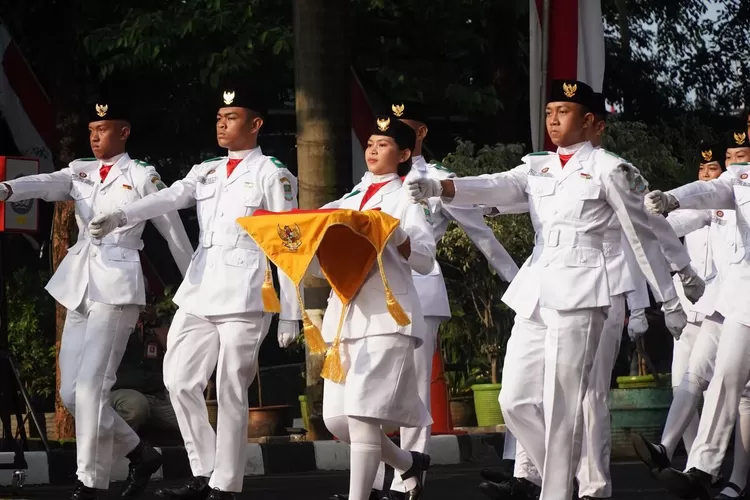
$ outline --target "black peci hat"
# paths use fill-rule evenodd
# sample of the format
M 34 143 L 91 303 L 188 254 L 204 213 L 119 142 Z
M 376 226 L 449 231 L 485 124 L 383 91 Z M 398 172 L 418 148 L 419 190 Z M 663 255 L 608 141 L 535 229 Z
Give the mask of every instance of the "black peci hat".
M 750 148 L 750 138 L 748 138 L 747 129 L 738 129 L 740 128 L 729 131 L 726 135 L 726 139 L 725 146 L 727 149 L 742 148 Z
M 594 93 L 592 88 L 584 82 L 573 80 L 552 80 L 548 92 L 547 103 L 554 102 L 567 102 L 576 103 L 585 106 L 591 111 L 595 111 Z
M 218 108 L 231 107 L 242 107 L 253 111 L 261 115 L 266 115 L 268 111 L 268 104 L 262 92 L 256 89 L 250 89 L 249 78 L 243 78 L 236 77 L 226 79 L 220 86 L 219 91 Z
M 97 97 L 90 99 L 85 108 L 85 114 L 88 118 L 89 123 L 107 120 L 121 120 L 130 121 L 129 104 L 121 95 L 109 92 L 102 92 Z
M 399 119 L 404 119 L 417 121 L 426 124 L 427 120 L 426 113 L 426 106 L 422 102 L 411 100 L 401 100 L 392 103 L 390 113 Z
M 699 164 L 705 164 L 713 162 L 718 162 L 721 166 L 723 159 L 723 154 L 722 145 L 714 143 L 705 143 L 701 145 L 700 150 L 698 154 L 698 158 Z
M 591 111 L 596 115 L 604 119 L 608 114 L 606 107 L 606 99 L 602 93 L 593 93 L 592 98 Z
M 393 138 L 400 149 L 407 149 L 414 150 L 416 143 L 416 133 L 412 128 L 402 122 L 394 114 L 380 114 L 376 116 L 376 122 L 370 135 L 386 136 Z

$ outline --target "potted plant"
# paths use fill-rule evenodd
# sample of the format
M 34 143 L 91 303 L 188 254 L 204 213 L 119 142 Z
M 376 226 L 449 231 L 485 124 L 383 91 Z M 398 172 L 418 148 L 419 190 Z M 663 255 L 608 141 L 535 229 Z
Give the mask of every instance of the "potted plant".
M 445 375 L 449 391 L 449 401 L 452 426 L 456 428 L 476 426 L 476 416 L 471 388 L 481 375 L 480 370 L 477 368 L 471 371 L 462 370 L 460 371 L 446 371 Z
M 284 436 L 288 434 L 284 425 L 284 420 L 291 406 L 285 405 L 264 406 L 262 396 L 262 384 L 260 366 L 259 364 L 256 379 L 258 390 L 258 407 L 253 408 L 249 408 L 248 431 L 248 438 L 255 438 L 273 436 Z
M 457 349 L 461 351 L 467 365 L 481 368 L 487 375 L 484 383 L 476 383 L 472 385 L 477 420 L 480 427 L 501 425 L 503 421 L 498 399 L 500 388 L 499 380 L 505 348 L 513 323 L 514 314 L 501 300 L 507 286 L 496 274 L 482 253 L 459 226 L 452 223 L 438 247 L 438 257 L 444 273 L 451 303 L 453 317 L 441 330 L 441 346 L 444 350 Z M 456 150 L 445 159 L 445 166 L 460 176 L 473 176 L 507 170 L 520 164 L 524 148 L 519 145 L 505 145 L 487 146 L 477 150 L 472 143 L 459 141 Z M 533 241 L 533 231 L 528 214 L 505 216 L 485 219 L 495 235 L 517 262 L 522 262 L 530 253 Z M 450 335 L 443 335 L 444 329 Z

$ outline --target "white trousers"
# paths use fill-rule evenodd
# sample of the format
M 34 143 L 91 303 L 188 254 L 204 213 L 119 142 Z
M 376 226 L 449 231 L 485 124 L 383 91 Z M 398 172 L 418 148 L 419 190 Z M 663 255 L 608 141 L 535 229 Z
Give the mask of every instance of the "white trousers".
M 500 400 L 503 413 L 507 425 L 542 477 L 542 489 L 540 500 L 555 500 L 571 498 L 573 493 L 573 479 L 580 460 L 583 430 L 583 401 L 588 388 L 589 377 L 605 318 L 604 310 L 600 308 L 563 311 L 540 308 L 528 319 L 517 316 L 506 351 Z
M 437 335 L 442 319 L 437 317 L 425 317 L 426 331 L 424 342 L 420 348 L 414 350 L 415 370 L 418 383 L 418 392 L 421 400 L 429 412 L 431 401 L 432 363 L 434 354 L 437 347 Z M 400 447 L 404 450 L 429 454 L 428 447 L 431 434 L 431 426 L 423 427 L 400 427 Z M 398 473 L 395 473 L 391 491 L 406 492 L 405 487 Z M 381 461 L 375 481 L 376 485 L 383 482 L 380 477 L 384 472 L 384 465 Z
M 579 486 L 578 493 L 579 497 L 590 496 L 596 498 L 608 498 L 612 495 L 610 468 L 611 437 L 610 414 L 608 405 L 612 373 L 619 351 L 625 320 L 625 297 L 621 295 L 611 297 L 611 305 L 604 324 L 589 378 L 588 388 L 583 403 L 584 428 L 580 463 L 576 476 Z
M 256 374 L 259 349 L 269 329 L 271 316 L 257 312 L 210 320 L 178 310 L 169 329 L 164 366 L 164 381 L 172 402 L 194 476 L 210 477 L 209 486 L 227 492 L 241 492 L 246 460 L 248 409 L 248 389 Z M 214 369 L 216 369 L 216 389 L 218 404 L 217 428 L 215 433 L 209 422 L 204 392 Z
M 730 318 L 725 318 L 718 346 L 713 376 L 704 395 L 705 401 L 697 436 L 688 458 L 687 469 L 695 467 L 715 477 L 718 475 L 736 419 L 740 398 L 750 377 L 750 327 Z
M 687 371 L 691 354 L 701 328 L 701 322 L 688 322 L 681 335 L 680 340 L 674 340 L 672 368 L 671 367 L 672 386 L 676 387 L 680 385 L 684 375 Z
M 110 391 L 116 380 L 116 373 L 125 351 L 129 337 L 137 321 L 140 307 L 136 305 L 109 305 L 85 299 L 77 310 L 68 310 L 64 327 L 59 358 L 61 379 L 60 396 L 64 405 L 75 416 L 78 479 L 88 488 L 108 489 L 113 458 L 123 457 L 137 446 L 140 439 L 110 405 Z
M 686 450 L 690 453 L 695 437 L 692 433 L 689 437 L 688 432 L 691 426 L 698 427 L 693 423 L 698 420 L 697 409 L 701 395 L 708 387 L 714 373 L 717 352 L 722 330 L 723 318 L 718 313 L 704 318 L 691 350 L 687 366 L 678 386 L 673 390 L 674 394 L 660 442 L 666 447 L 668 455 L 671 458 L 681 439 L 686 438 Z M 684 342 L 682 337 L 677 343 Z

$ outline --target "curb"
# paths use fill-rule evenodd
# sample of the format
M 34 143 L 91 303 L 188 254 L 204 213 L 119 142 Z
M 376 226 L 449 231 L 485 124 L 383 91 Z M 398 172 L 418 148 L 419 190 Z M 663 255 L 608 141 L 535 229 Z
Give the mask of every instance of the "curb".
M 349 445 L 338 441 L 303 441 L 275 443 L 248 443 L 245 476 L 322 471 L 340 471 L 349 469 Z M 432 465 L 447 465 L 479 461 L 485 458 L 502 456 L 504 434 L 443 435 L 432 436 L 430 440 L 430 455 Z M 39 451 L 25 453 L 27 465 L 25 485 L 72 484 L 76 479 L 76 450 L 52 450 L 49 454 Z M 172 480 L 192 477 L 185 447 L 175 446 L 171 447 L 155 448 L 164 456 L 164 465 L 152 476 L 152 480 Z M 123 458 L 113 464 L 112 481 L 120 481 L 126 479 L 128 472 L 128 460 Z M 0 470 L 0 485 L 10 485 L 13 474 L 13 470 Z M 11 452 L 1 452 L 0 463 L 12 463 L 15 455 Z

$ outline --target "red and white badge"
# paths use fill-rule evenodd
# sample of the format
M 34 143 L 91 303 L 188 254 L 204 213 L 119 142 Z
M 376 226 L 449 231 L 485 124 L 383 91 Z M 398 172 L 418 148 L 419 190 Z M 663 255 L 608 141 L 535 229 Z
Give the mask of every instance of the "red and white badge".
M 740 179 L 744 180 L 748 178 L 748 173 L 744 173 L 740 175 Z
M 720 210 L 719 209 L 716 213 L 717 216 L 721 218 L 722 217 L 724 216 L 724 212 Z

